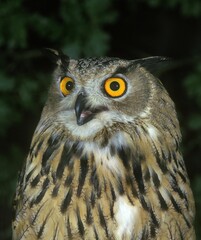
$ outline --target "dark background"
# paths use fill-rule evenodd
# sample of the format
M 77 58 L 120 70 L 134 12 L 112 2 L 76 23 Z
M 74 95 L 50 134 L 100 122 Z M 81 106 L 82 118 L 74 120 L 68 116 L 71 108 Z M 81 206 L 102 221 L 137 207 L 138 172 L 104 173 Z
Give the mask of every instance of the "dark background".
M 201 0 L 195 0 L 100 0 L 65 0 L 51 1 L 5 0 L 0 2 L 0 239 L 5 240 L 11 239 L 10 225 L 12 213 L 11 202 L 15 190 L 17 175 L 27 154 L 32 135 L 40 116 L 50 82 L 53 69 L 53 64 L 41 53 L 41 49 L 45 47 L 61 49 L 71 57 L 102 56 L 106 55 L 132 59 L 156 55 L 171 57 L 172 61 L 168 68 L 161 72 L 160 78 L 175 102 L 181 127 L 183 138 L 182 149 L 195 198 L 197 211 L 196 224 L 197 239 L 201 239 Z

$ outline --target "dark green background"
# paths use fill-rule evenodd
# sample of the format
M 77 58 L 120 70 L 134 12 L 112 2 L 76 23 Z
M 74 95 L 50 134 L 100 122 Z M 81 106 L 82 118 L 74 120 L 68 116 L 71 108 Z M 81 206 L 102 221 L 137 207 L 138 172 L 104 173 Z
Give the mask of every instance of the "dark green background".
M 61 0 L 56 1 L 0 0 L 0 142 L 0 239 L 5 240 L 11 239 L 10 223 L 12 215 L 11 204 L 16 185 L 17 173 L 20 169 L 28 151 L 31 137 L 39 119 L 41 110 L 44 103 L 50 82 L 53 65 L 45 56 L 41 54 L 41 49 L 45 47 L 61 49 L 71 57 L 98 56 L 103 56 L 107 55 L 130 59 L 158 55 L 170 57 L 173 59 L 169 67 L 161 72 L 160 78 L 176 104 L 183 136 L 183 142 L 182 149 L 189 174 L 196 202 L 197 211 L 196 222 L 197 239 L 201 239 L 201 0 L 91 0 Z

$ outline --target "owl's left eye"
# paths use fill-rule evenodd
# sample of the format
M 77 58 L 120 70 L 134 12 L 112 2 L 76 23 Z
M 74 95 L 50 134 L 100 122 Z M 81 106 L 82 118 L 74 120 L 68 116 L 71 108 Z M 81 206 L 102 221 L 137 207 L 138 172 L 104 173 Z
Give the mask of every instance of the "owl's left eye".
M 72 78 L 68 77 L 64 77 L 60 82 L 60 89 L 63 95 L 66 96 L 69 94 L 70 94 L 74 87 L 74 80 Z
M 108 96 L 109 95 L 111 97 L 115 98 L 123 96 L 126 92 L 127 88 L 127 84 L 125 80 L 121 78 L 117 77 L 112 77 L 114 78 L 108 78 L 104 83 L 104 90 Z

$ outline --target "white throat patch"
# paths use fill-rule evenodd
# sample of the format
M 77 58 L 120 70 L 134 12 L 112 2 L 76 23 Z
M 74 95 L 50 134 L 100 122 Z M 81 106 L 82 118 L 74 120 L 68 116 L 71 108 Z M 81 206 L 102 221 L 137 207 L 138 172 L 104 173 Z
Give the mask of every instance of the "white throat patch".
M 122 122 L 127 123 L 133 120 L 133 118 L 128 116 L 121 116 L 119 115 L 115 112 L 104 111 L 98 114 L 95 118 L 83 125 L 79 126 L 77 125 L 76 118 L 74 112 L 75 111 L 67 111 L 60 114 L 59 115 L 59 121 L 63 123 L 71 133 L 72 135 L 76 136 L 80 139 L 85 139 L 89 137 L 93 137 L 95 135 L 105 127 L 109 127 L 115 122 Z

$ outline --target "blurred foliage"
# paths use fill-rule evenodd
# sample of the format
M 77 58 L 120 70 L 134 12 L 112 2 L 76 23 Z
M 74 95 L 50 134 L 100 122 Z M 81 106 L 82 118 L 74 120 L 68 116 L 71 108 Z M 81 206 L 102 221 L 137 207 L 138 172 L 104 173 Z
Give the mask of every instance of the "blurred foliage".
M 177 7 L 179 7 L 180 8 L 183 15 L 188 16 L 192 16 L 199 17 L 201 14 L 201 1 L 199 0 L 163 0 L 143 0 L 148 4 L 153 7 L 157 7 L 161 6 L 167 8 L 173 9 Z
M 201 148 L 201 62 L 198 62 L 198 63 L 193 70 L 186 78 L 184 82 L 188 96 L 191 101 L 194 101 L 195 107 L 194 105 L 194 109 L 192 109 L 191 114 L 188 118 L 188 125 L 189 129 L 190 129 L 198 135 L 198 138 L 193 139 L 189 145 L 189 148 L 193 149 L 196 145 L 200 150 Z M 200 159 L 197 160 L 200 161 Z
M 188 125 L 186 131 L 189 130 L 190 133 L 191 131 L 191 137 L 189 140 L 188 145 L 186 144 L 188 148 L 187 150 L 190 156 L 191 153 L 191 161 L 193 165 L 194 163 L 194 168 L 196 168 L 200 169 L 201 162 L 201 61 L 199 61 L 195 66 L 192 71 L 186 78 L 184 82 L 185 87 L 188 95 L 189 96 L 189 100 L 193 102 L 191 113 L 187 118 L 187 123 Z M 194 178 L 192 182 L 192 184 L 196 205 L 196 219 L 197 239 L 201 239 L 201 231 L 200 227 L 201 221 L 201 173 L 199 172 Z
M 0 164 L 0 240 L 10 240 L 11 203 L 15 188 L 18 170 L 20 170 L 27 153 L 33 132 L 39 118 L 41 110 L 45 100 L 51 77 L 52 65 L 41 53 L 40 49 L 48 47 L 61 49 L 71 57 L 98 56 L 107 54 L 125 58 L 135 58 L 153 55 L 162 55 L 177 58 L 168 74 L 163 74 L 164 83 L 176 103 L 183 134 L 184 155 L 191 180 L 197 207 L 197 239 L 201 239 L 201 230 L 199 226 L 201 221 L 201 165 L 200 161 L 201 153 L 201 33 L 200 29 L 201 23 L 201 0 L 145 0 L 141 1 L 85 0 L 35 1 L 11 0 L 9 1 L 0 1 L 0 137 L 1 141 Z
M 36 40 L 43 40 L 46 42 L 60 46 L 63 50 L 68 52 L 72 56 L 89 55 L 94 54 L 99 55 L 104 54 L 108 47 L 107 40 L 108 42 L 108 36 L 102 29 L 103 24 L 113 22 L 115 15 L 113 11 L 106 13 L 111 4 L 111 0 L 102 0 L 101 2 L 92 0 L 78 1 L 80 0 L 64 0 L 59 3 L 60 4 L 46 1 L 35 2 L 19 0 L 1 2 L 0 17 L 1 17 L 0 28 L 1 35 L 0 36 L 0 46 L 5 46 L 8 50 L 17 49 L 22 49 L 30 47 L 30 42 L 34 43 L 30 38 L 32 37 Z

